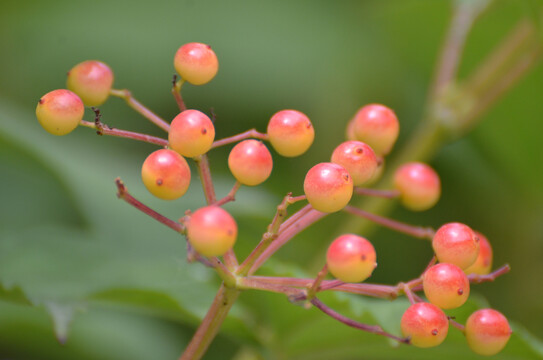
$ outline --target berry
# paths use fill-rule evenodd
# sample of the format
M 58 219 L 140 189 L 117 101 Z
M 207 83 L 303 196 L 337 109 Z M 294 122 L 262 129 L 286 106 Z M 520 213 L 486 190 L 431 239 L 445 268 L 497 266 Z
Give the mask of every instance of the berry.
M 487 238 L 482 234 L 476 231 L 474 232 L 479 239 L 479 253 L 477 258 L 473 264 L 463 271 L 467 274 L 475 274 L 484 275 L 489 274 L 492 268 L 493 253 L 492 248 Z
M 348 171 L 352 178 L 354 185 L 359 186 L 365 183 L 372 178 L 378 165 L 377 159 L 371 147 L 359 141 L 346 141 L 339 145 L 334 151 L 331 158 L 331 162 L 341 165 Z
M 59 89 L 50 92 L 41 97 L 36 108 L 36 117 L 43 128 L 48 132 L 54 135 L 65 135 L 71 132 L 78 126 L 82 119 L 84 114 L 84 105 L 80 98 L 74 93 L 69 90 Z
M 197 252 L 205 256 L 221 256 L 233 247 L 237 236 L 237 225 L 233 217 L 225 210 L 217 206 L 210 205 L 199 209 L 191 215 L 187 230 L 187 234 L 189 242 Z
M 474 263 L 478 255 L 479 249 L 479 243 L 478 238 L 469 226 L 459 223 L 448 223 L 439 228 L 435 234 L 432 241 L 432 245 L 437 258 L 440 262 L 451 263 L 463 269 L 465 269 Z
M 86 106 L 99 106 L 105 102 L 109 96 L 114 79 L 113 73 L 109 66 L 100 61 L 92 60 L 88 60 L 76 65 L 68 72 L 67 81 L 67 87 L 81 98 L 83 102 Z
M 438 174 L 429 166 L 423 163 L 415 162 L 411 162 L 403 165 L 397 169 L 394 175 L 394 187 L 400 191 L 400 199 L 404 206 L 415 211 L 420 211 L 429 209 L 438 201 L 441 193 L 441 184 Z
M 465 303 L 470 293 L 470 286 L 468 278 L 462 270 L 455 265 L 447 263 L 439 263 L 429 268 L 422 276 L 423 284 L 423 289 L 426 296 L 431 303 L 443 309 L 451 309 L 459 307 Z
M 287 157 L 293 157 L 298 156 L 306 152 L 314 141 L 314 129 L 312 124 L 308 117 L 301 112 L 294 110 L 283 110 L 274 114 L 268 123 L 267 132 L 270 141 L 274 149 L 281 155 Z
M 348 122 L 348 123 L 345 130 L 345 136 L 346 140 L 357 140 L 357 139 L 354 132 L 354 123 L 355 125 L 354 118 Z
M 403 335 L 409 337 L 412 345 L 423 348 L 436 346 L 442 343 L 447 336 L 449 323 L 447 317 L 441 309 L 431 303 L 420 302 L 412 305 L 406 310 L 401 319 L 401 328 Z
M 389 153 L 397 139 L 399 132 L 399 123 L 395 114 L 392 110 L 385 106 L 377 104 L 371 104 L 363 107 L 355 114 L 354 121 L 354 133 L 357 140 L 362 141 L 370 145 L 378 156 L 382 156 Z
M 188 43 L 180 47 L 177 51 L 174 58 L 174 66 L 178 74 L 186 81 L 194 85 L 202 85 L 207 83 L 214 78 L 218 71 L 218 60 L 216 55 L 209 45 L 206 44 L 193 42 L 194 43 Z
M 185 194 L 190 184 L 191 175 L 189 166 L 184 158 L 175 151 L 167 149 L 160 149 L 150 154 L 143 163 L 142 170 L 142 180 L 147 189 L 156 197 L 166 200 L 171 200 L 176 199 Z
M 376 253 L 372 244 L 366 239 L 357 235 L 351 234 L 345 234 L 338 237 L 332 242 L 327 251 L 327 265 L 330 272 L 338 279 L 344 282 L 360 282 L 370 277 L 374 269 L 377 265 L 376 260 Z
M 493 355 L 498 353 L 504 348 L 508 341 L 512 332 L 506 317 L 498 311 L 491 309 L 480 309 L 471 314 L 466 323 L 465 328 L 465 334 L 469 347 L 476 353 L 482 355 Z
M 273 166 L 272 156 L 266 146 L 261 141 L 249 139 L 251 140 L 245 140 L 237 144 L 231 151 L 228 158 L 228 165 L 236 180 L 245 185 L 253 186 L 258 185 L 265 181 L 270 176 Z
M 334 163 L 319 163 L 311 168 L 306 175 L 304 182 L 304 191 L 308 201 L 316 210 L 329 213 L 338 211 L 344 208 L 351 199 L 353 190 L 353 182 L 351 177 L 347 170 L 342 166 Z
M 180 154 L 186 157 L 195 157 L 206 153 L 212 146 L 215 136 L 215 131 L 214 126 L 209 117 L 203 113 L 197 110 L 185 110 L 176 116 L 172 121 L 168 136 L 169 146 Z

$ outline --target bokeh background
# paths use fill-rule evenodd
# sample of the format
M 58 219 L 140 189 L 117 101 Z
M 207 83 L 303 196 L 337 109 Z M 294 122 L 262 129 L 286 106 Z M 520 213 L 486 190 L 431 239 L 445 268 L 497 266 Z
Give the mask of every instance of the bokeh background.
M 286 159 L 274 154 L 274 174 L 262 187 L 242 189 L 236 202 L 227 206 L 241 225 L 236 251 L 245 256 L 258 241 L 282 196 L 290 191 L 301 195 L 304 174 L 314 163 L 327 160 L 335 146 L 344 138 L 345 124 L 362 105 L 376 101 L 394 108 L 401 122 L 401 135 L 392 157 L 398 154 L 425 113 L 425 106 L 434 68 L 451 13 L 451 2 L 430 0 L 347 1 L 74 1 L 3 0 L 0 4 L 0 299 L 0 359 L 177 359 L 214 296 L 218 283 L 215 275 L 198 264 L 186 265 L 184 240 L 115 198 L 114 177 L 121 176 L 134 196 L 174 219 L 204 203 L 196 175 L 189 194 L 176 202 L 163 202 L 148 195 L 139 178 L 140 164 L 155 147 L 127 140 L 99 137 L 84 127 L 65 137 L 54 137 L 41 129 L 34 116 L 35 103 L 45 92 L 65 86 L 65 74 L 74 64 L 87 59 L 99 59 L 109 64 L 115 72 L 115 87 L 132 89 L 134 96 L 167 120 L 176 115 L 176 105 L 170 94 L 173 55 L 180 45 L 194 41 L 210 43 L 220 59 L 220 72 L 210 84 L 199 87 L 186 84 L 182 92 L 189 107 L 216 114 L 217 139 L 253 128 L 264 131 L 269 117 L 279 109 L 292 108 L 305 112 L 315 124 L 316 140 L 309 152 L 298 158 Z M 443 198 L 433 210 L 413 214 L 399 207 L 388 215 L 400 220 L 437 227 L 448 221 L 461 221 L 486 234 L 495 249 L 495 265 L 510 263 L 513 271 L 495 282 L 472 287 L 473 300 L 455 314 L 462 321 L 475 307 L 489 305 L 503 312 L 514 323 L 515 335 L 499 359 L 542 358 L 543 316 L 543 152 L 541 147 L 543 110 L 543 66 L 537 65 L 493 107 L 467 136 L 443 146 L 431 162 L 443 178 Z M 243 293 L 206 359 L 248 359 L 459 358 L 475 358 L 455 328 L 440 348 L 428 350 L 392 346 L 386 340 L 341 326 L 316 311 L 292 305 L 281 295 L 251 292 Z M 468 75 L 522 17 L 537 22 L 543 4 L 537 0 L 497 0 L 475 25 L 467 42 L 459 76 Z M 325 247 L 349 223 L 345 214 L 334 214 L 304 233 L 280 251 L 261 273 L 314 276 L 323 263 Z M 385 230 L 368 228 L 366 235 L 377 248 L 379 266 L 371 281 L 392 284 L 418 276 L 431 256 L 430 244 Z M 329 294 L 322 297 L 331 307 L 360 320 L 380 324 L 397 334 L 405 301 L 376 301 Z M 163 133 L 114 97 L 101 107 L 105 124 L 164 137 Z M 228 147 L 209 154 L 218 194 L 225 194 L 234 182 L 226 166 Z

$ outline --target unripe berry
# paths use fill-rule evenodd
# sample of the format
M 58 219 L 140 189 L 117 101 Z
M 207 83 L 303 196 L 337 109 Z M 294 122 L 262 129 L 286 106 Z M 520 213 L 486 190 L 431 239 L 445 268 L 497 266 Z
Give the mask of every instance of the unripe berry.
M 353 182 L 351 177 L 347 170 L 340 165 L 332 163 L 319 163 L 311 168 L 306 175 L 304 182 L 304 191 L 308 201 L 316 210 L 329 213 L 338 211 L 344 208 L 349 202 L 352 196 L 353 188 Z
M 394 177 L 394 187 L 400 191 L 400 199 L 403 205 L 412 210 L 417 211 L 427 210 L 433 206 L 439 200 L 441 192 L 441 185 L 439 176 L 431 167 L 423 163 L 415 162 L 411 162 L 400 166 L 396 171 Z
M 313 142 L 314 138 L 314 129 L 312 124 L 308 117 L 301 112 L 294 110 L 282 110 L 273 115 L 268 123 L 267 132 L 270 141 L 274 149 L 281 155 L 287 157 L 294 157 L 305 153 L 309 148 Z
M 479 253 L 477 258 L 473 264 L 463 271 L 467 274 L 474 274 L 485 275 L 490 273 L 492 268 L 493 253 L 492 248 L 487 238 L 482 234 L 476 231 L 474 231 L 479 240 Z
M 193 42 L 181 46 L 177 51 L 174 58 L 174 66 L 178 74 L 186 81 L 194 85 L 202 85 L 207 83 L 213 79 L 218 71 L 218 60 L 216 55 L 209 45 L 206 44 Z
M 439 228 L 435 234 L 432 241 L 432 245 L 437 258 L 440 262 L 451 263 L 463 269 L 465 269 L 474 263 L 478 255 L 479 249 L 479 243 L 478 238 L 469 226 L 459 223 L 448 223 Z
M 331 158 L 331 162 L 341 165 L 348 171 L 352 178 L 354 186 L 359 186 L 365 183 L 372 178 L 378 165 L 377 159 L 371 147 L 364 143 L 359 141 L 346 141 L 339 145 L 334 151 Z
M 273 166 L 272 156 L 266 146 L 260 141 L 249 139 L 238 143 L 231 151 L 228 158 L 228 165 L 236 180 L 245 185 L 253 186 L 258 185 L 265 181 L 270 176 Z
M 143 163 L 142 170 L 142 180 L 147 189 L 155 196 L 161 199 L 168 200 L 177 199 L 186 193 L 190 184 L 191 176 L 190 169 L 185 159 L 175 151 L 167 149 L 160 149 L 150 154 Z
M 353 117 L 348 123 L 345 130 L 345 136 L 346 140 L 350 141 L 351 140 L 357 140 L 354 130 L 355 120 Z
M 498 353 L 504 348 L 508 341 L 512 332 L 508 322 L 507 318 L 498 311 L 491 309 L 482 309 L 474 312 L 468 319 L 465 326 L 465 334 L 469 347 L 476 353 L 482 355 L 493 355 Z
M 399 132 L 399 122 L 394 112 L 387 107 L 379 104 L 371 104 L 363 107 L 355 114 L 354 121 L 354 133 L 357 140 L 364 142 L 371 146 L 378 156 L 382 156 L 389 153 L 397 139 Z
M 221 256 L 233 247 L 237 237 L 237 225 L 233 217 L 225 210 L 217 206 L 210 205 L 199 209 L 191 215 L 187 229 L 187 234 L 189 242 L 197 252 L 205 256 Z
M 68 72 L 67 83 L 67 87 L 81 98 L 83 102 L 86 106 L 99 106 L 106 101 L 109 95 L 114 79 L 113 73 L 109 66 L 100 61 L 92 60 L 88 60 L 76 65 Z
M 403 335 L 409 337 L 412 345 L 423 348 L 432 347 L 436 346 L 442 343 L 447 336 L 449 323 L 447 317 L 441 309 L 431 303 L 420 302 L 412 305 L 406 310 L 401 319 L 401 328 Z
M 372 244 L 366 239 L 357 235 L 351 234 L 345 234 L 338 237 L 332 242 L 327 251 L 327 265 L 330 272 L 338 279 L 344 282 L 360 282 L 370 277 L 374 269 L 377 265 L 376 260 L 376 253 Z
M 80 98 L 74 93 L 68 90 L 62 89 L 58 89 L 50 92 L 41 97 L 36 108 L 36 117 L 43 128 L 48 132 L 54 135 L 65 135 L 71 132 L 78 126 L 82 119 L 84 114 L 84 105 Z
M 464 304 L 469 297 L 470 289 L 470 284 L 468 279 L 464 272 L 460 268 L 455 265 L 447 263 L 439 263 L 429 268 L 422 276 L 424 292 L 429 302 L 443 309 L 451 309 L 456 308 Z
M 186 157 L 195 157 L 206 153 L 212 146 L 215 136 L 215 131 L 213 123 L 207 115 L 197 110 L 185 110 L 176 116 L 172 121 L 168 136 L 169 146 L 180 154 Z

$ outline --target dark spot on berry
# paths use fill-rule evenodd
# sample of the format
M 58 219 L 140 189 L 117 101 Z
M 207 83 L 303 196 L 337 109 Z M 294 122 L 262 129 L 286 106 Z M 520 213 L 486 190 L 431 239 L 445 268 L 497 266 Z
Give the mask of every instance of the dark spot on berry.
M 163 184 L 163 180 L 161 179 L 157 179 L 156 182 L 157 185 L 160 186 Z
M 67 74 L 68 77 L 70 75 L 70 71 L 68 71 Z
M 229 236 L 232 236 L 234 233 L 235 232 L 231 229 L 230 228 L 227 232 L 228 237 Z
M 438 330 L 437 329 L 433 329 L 431 332 L 432 335 L 436 336 L 438 334 Z
M 211 50 L 211 46 L 209 45 L 205 46 L 208 47 L 206 48 Z
M 348 174 L 344 174 L 346 175 L 343 175 L 343 179 L 347 182 L 348 182 L 350 177 Z
M 458 295 L 462 295 L 464 293 L 462 288 L 459 288 L 457 291 Z
M 203 128 L 202 127 L 201 132 L 204 136 L 207 132 L 207 129 Z
M 307 129 L 308 127 L 308 129 L 312 127 L 312 126 L 311 122 L 308 122 L 306 126 Z
M 39 104 L 43 104 L 45 101 L 44 100 L 40 98 L 39 103 Z
M 366 255 L 364 254 L 361 255 L 361 260 L 364 261 L 367 259 Z
M 362 148 L 358 148 L 354 151 L 356 151 L 356 153 L 361 154 L 363 153 L 363 149 Z

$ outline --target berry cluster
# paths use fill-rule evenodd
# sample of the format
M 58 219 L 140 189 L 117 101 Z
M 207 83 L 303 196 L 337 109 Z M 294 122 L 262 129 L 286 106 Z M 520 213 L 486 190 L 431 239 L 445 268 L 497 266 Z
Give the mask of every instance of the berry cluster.
M 417 162 L 404 163 L 394 171 L 393 189 L 375 189 L 363 187 L 378 181 L 384 167 L 384 157 L 391 152 L 399 134 L 399 121 L 394 111 L 384 105 L 372 104 L 361 107 L 347 126 L 347 140 L 336 147 L 329 161 L 316 164 L 308 170 L 303 183 L 304 194 L 299 196 L 288 194 L 277 208 L 277 212 L 260 242 L 245 260 L 239 264 L 234 249 L 238 231 L 236 220 L 221 206 L 231 201 L 242 186 L 256 186 L 266 181 L 272 173 L 273 159 L 265 141 L 281 156 L 294 157 L 304 154 L 313 143 L 315 134 L 312 122 L 303 112 L 289 109 L 276 112 L 269 120 L 266 133 L 253 130 L 219 140 L 215 140 L 215 124 L 204 112 L 187 108 L 181 96 L 182 85 L 186 82 L 195 85 L 207 84 L 218 72 L 218 59 L 209 45 L 198 43 L 190 43 L 180 47 L 174 56 L 174 66 L 180 79 L 174 76 L 173 94 L 181 111 L 168 123 L 134 99 L 129 91 L 113 89 L 113 73 L 107 65 L 98 61 L 83 61 L 68 72 L 67 89 L 53 90 L 38 101 L 36 116 L 45 130 L 55 135 L 66 135 L 80 125 L 95 129 L 99 135 L 110 135 L 148 142 L 162 147 L 147 156 L 141 168 L 142 180 L 149 192 L 160 199 L 173 200 L 182 197 L 191 186 L 191 171 L 186 158 L 195 162 L 207 203 L 193 212 L 189 211 L 178 221 L 170 220 L 146 206 L 130 195 L 121 181 L 117 180 L 119 197 L 186 237 L 189 246 L 188 257 L 214 268 L 230 291 L 256 289 L 286 293 L 291 300 L 312 304 L 327 314 L 349 325 L 421 347 L 437 346 L 446 338 L 450 323 L 464 331 L 469 346 L 476 352 L 487 355 L 499 352 L 505 345 L 511 332 L 506 318 L 495 310 L 485 309 L 473 313 L 464 326 L 449 318 L 442 310 L 461 307 L 470 295 L 470 283 L 491 280 L 509 270 L 507 266 L 491 274 L 492 250 L 487 239 L 463 223 L 448 223 L 438 229 L 420 228 L 368 213 L 349 204 L 353 196 L 375 196 L 398 199 L 407 208 L 416 211 L 424 211 L 435 205 L 441 194 L 441 179 L 429 165 Z M 395 286 L 380 285 L 379 291 L 359 283 L 369 278 L 377 266 L 375 249 L 369 240 L 356 234 L 344 234 L 331 241 L 323 270 L 312 280 L 252 276 L 262 263 L 303 229 L 328 214 L 342 210 L 416 237 L 430 239 L 436 255 L 421 277 Z M 400 322 L 403 338 L 389 334 L 377 327 L 358 323 L 335 312 L 317 298 L 317 293 L 331 289 L 385 298 L 406 295 L 412 304 L 405 312 Z M 101 122 L 98 108 L 110 95 L 122 98 L 134 109 L 167 132 L 167 139 L 111 128 Z M 235 182 L 231 191 L 221 199 L 216 198 L 207 155 L 210 150 L 234 143 L 227 161 Z M 307 205 L 287 218 L 287 206 L 298 201 L 308 201 Z M 96 116 L 93 122 L 83 120 L 85 106 L 92 106 Z M 325 280 L 329 271 L 337 280 Z M 427 301 L 416 295 L 423 291 Z

